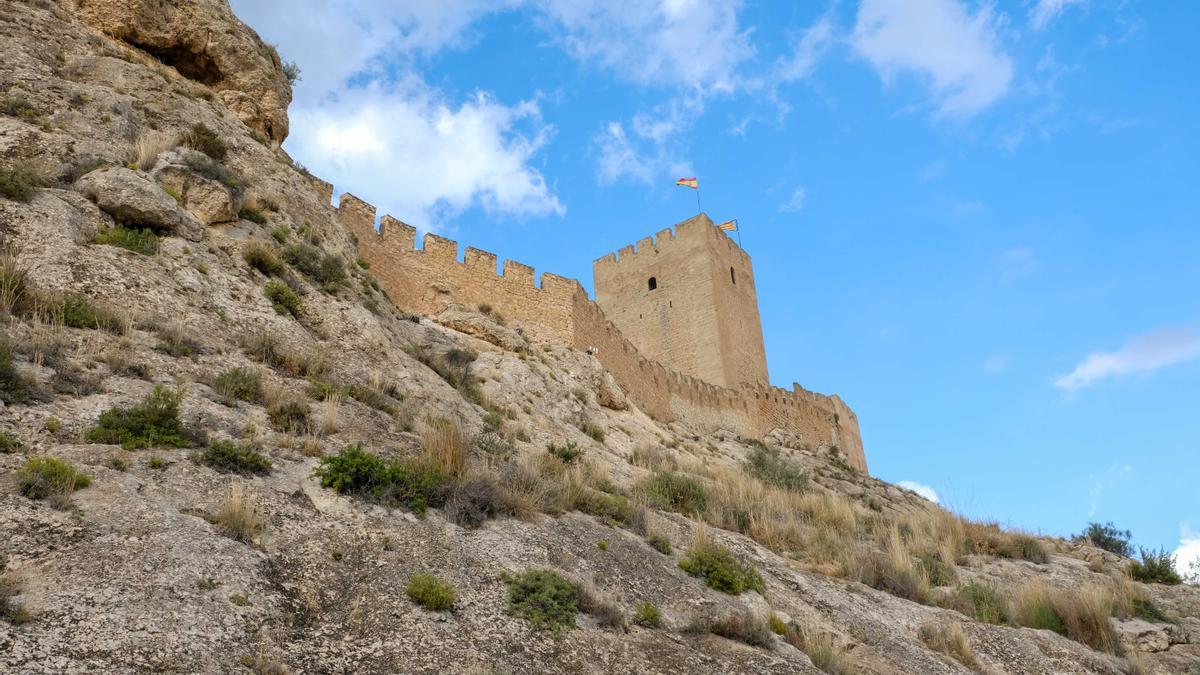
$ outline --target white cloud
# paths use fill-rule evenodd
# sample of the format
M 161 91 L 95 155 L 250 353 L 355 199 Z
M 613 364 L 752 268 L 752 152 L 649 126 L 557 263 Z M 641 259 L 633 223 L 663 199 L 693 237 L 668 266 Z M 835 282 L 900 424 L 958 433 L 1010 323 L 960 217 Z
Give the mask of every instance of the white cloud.
M 807 196 L 806 188 L 798 185 L 794 190 L 788 200 L 783 203 L 779 206 L 779 211 L 792 213 L 797 212 L 803 209 Z
M 922 497 L 935 504 L 940 503 L 939 495 L 932 487 L 912 481 L 905 480 L 897 483 L 898 487 L 914 492 Z
M 1038 0 L 1037 4 L 1033 9 L 1031 13 L 1030 20 L 1031 24 L 1035 30 L 1041 30 L 1048 26 L 1051 22 L 1061 14 L 1068 5 L 1082 4 L 1085 0 Z
M 615 3 L 604 0 L 540 0 L 537 4 L 562 31 L 561 43 L 572 56 L 583 63 L 605 65 L 622 77 L 638 83 L 690 87 L 703 91 L 732 91 L 738 84 L 737 68 L 754 54 L 748 32 L 739 29 L 737 13 L 742 4 L 740 0 L 663 0 L 659 2 Z
M 647 111 L 638 112 L 628 125 L 615 121 L 607 123 L 593 141 L 599 156 L 597 174 L 601 184 L 610 184 L 622 179 L 631 179 L 650 185 L 671 175 L 690 172 L 690 163 L 678 158 L 684 153 L 679 138 L 703 112 L 702 96 L 685 93 Z
M 827 53 L 834 43 L 835 31 L 832 20 L 826 15 L 801 34 L 799 39 L 792 46 L 792 52 L 789 57 L 781 62 L 778 69 L 778 78 L 783 81 L 792 81 L 806 78 L 811 75 L 820 61 Z
M 1185 524 L 1181 529 L 1181 538 L 1180 545 L 1175 549 L 1174 554 L 1176 562 L 1176 569 L 1191 583 L 1200 584 L 1200 534 L 1192 530 Z
M 1200 357 L 1200 332 L 1193 326 L 1157 330 L 1131 339 L 1120 350 L 1113 352 L 1097 352 L 1089 355 L 1070 373 L 1059 378 L 1054 383 L 1056 387 L 1072 390 L 1089 386 L 1102 379 L 1111 376 L 1152 372 L 1165 367 L 1185 362 Z
M 650 185 L 653 181 L 653 173 L 646 159 L 640 155 L 620 122 L 610 122 L 598 136 L 595 142 L 600 156 L 597 169 L 598 177 L 602 184 L 611 184 L 622 178 L 631 178 Z
M 530 161 L 554 130 L 542 122 L 537 104 L 529 101 L 506 107 L 482 92 L 458 105 L 446 101 L 438 91 L 415 79 L 391 84 L 375 83 L 365 88 L 342 91 L 336 100 L 294 112 L 292 145 L 299 158 L 320 158 L 324 175 L 336 185 L 378 205 L 396 217 L 423 228 L 434 227 L 470 207 L 478 206 L 490 211 L 532 215 L 563 214 L 564 209 Z
M 870 62 L 886 82 L 891 82 L 899 72 L 914 72 L 927 81 L 937 101 L 939 115 L 969 117 L 992 105 L 1008 92 L 1013 78 L 1012 60 L 1002 48 L 997 32 L 999 20 L 993 16 L 989 5 L 983 5 L 972 15 L 959 0 L 862 0 L 851 40 L 855 53 Z

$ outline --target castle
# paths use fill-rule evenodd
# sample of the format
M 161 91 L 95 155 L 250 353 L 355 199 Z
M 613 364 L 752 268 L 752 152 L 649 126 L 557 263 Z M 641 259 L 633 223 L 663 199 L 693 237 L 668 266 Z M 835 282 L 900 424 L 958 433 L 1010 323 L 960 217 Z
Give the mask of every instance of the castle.
M 791 391 L 770 386 L 750 257 L 703 213 L 594 261 L 595 300 L 590 299 L 579 281 L 545 272 L 537 286 L 533 268 L 507 259 L 498 275 L 495 254 L 468 247 L 459 263 L 457 242 L 432 234 L 424 234 L 422 248 L 416 248 L 416 229 L 385 214 L 376 229 L 376 208 L 345 192 L 337 209 L 340 223 L 355 236 L 359 253 L 392 300 L 420 314 L 437 314 L 452 304 L 489 305 L 522 326 L 531 339 L 591 351 L 640 409 L 660 421 L 681 421 L 705 431 L 724 429 L 757 439 L 777 429 L 793 434 L 813 449 L 838 448 L 849 465 L 865 473 L 867 466 L 856 416 L 839 397 L 814 393 L 794 384 Z M 332 185 L 321 186 L 331 200 Z

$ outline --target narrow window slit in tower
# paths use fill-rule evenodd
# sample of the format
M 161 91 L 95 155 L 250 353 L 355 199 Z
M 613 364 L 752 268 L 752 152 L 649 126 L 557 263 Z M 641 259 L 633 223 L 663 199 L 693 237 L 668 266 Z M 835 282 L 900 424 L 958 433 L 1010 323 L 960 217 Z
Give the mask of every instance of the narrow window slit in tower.
M 735 286 L 736 284 L 736 280 L 735 271 L 733 267 L 731 267 L 730 270 L 731 277 L 731 281 Z
M 648 281 L 648 287 L 651 292 L 657 288 L 657 281 L 656 277 L 650 277 Z

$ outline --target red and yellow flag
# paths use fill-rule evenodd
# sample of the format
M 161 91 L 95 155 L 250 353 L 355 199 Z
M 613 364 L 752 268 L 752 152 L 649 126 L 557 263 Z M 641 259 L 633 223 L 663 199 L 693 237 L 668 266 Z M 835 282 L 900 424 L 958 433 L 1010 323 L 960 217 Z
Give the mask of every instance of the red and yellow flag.
M 675 183 L 676 186 L 682 186 L 689 187 L 693 189 L 698 189 L 698 180 L 695 176 L 691 178 L 682 178 L 678 179 Z
M 735 231 L 738 229 L 736 220 L 731 220 L 722 223 L 718 225 L 718 228 L 722 230 Z

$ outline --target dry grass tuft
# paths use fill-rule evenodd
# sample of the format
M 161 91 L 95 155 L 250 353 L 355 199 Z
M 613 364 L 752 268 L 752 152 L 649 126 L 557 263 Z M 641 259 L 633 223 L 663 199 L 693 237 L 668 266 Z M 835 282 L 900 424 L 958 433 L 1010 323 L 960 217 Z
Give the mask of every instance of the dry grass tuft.
M 129 161 L 143 171 L 148 171 L 153 167 L 158 156 L 179 144 L 177 135 L 151 130 L 141 134 L 131 147 L 129 151 Z
M 787 625 L 784 637 L 787 642 L 805 653 L 817 668 L 832 675 L 848 675 L 857 672 L 857 667 L 851 655 L 838 649 L 831 634 L 824 632 L 803 629 L 793 623 Z
M 0 316 L 10 315 L 27 296 L 28 288 L 28 270 L 10 250 L 0 250 Z
M 918 637 L 932 650 L 948 655 L 969 668 L 979 668 L 979 663 L 960 623 L 956 622 L 929 622 L 919 626 Z
M 334 434 L 338 431 L 338 415 L 342 399 L 342 395 L 336 391 L 326 396 L 322 402 L 320 408 L 320 431 L 326 436 Z
M 462 430 L 457 424 L 446 418 L 437 417 L 427 419 L 421 430 L 422 450 L 422 459 L 429 465 L 436 468 L 446 476 L 452 478 L 461 475 L 466 467 L 467 459 L 466 444 Z
M 1109 620 L 1114 608 L 1114 599 L 1111 590 L 1100 586 L 1089 586 L 1074 592 L 1062 591 L 1055 593 L 1052 600 L 1054 609 L 1062 620 L 1068 637 L 1099 651 L 1119 655 L 1121 651 L 1120 643 Z
M 244 483 L 234 482 L 214 518 L 214 522 L 224 533 L 240 541 L 251 543 L 265 531 L 265 521 L 251 493 Z

